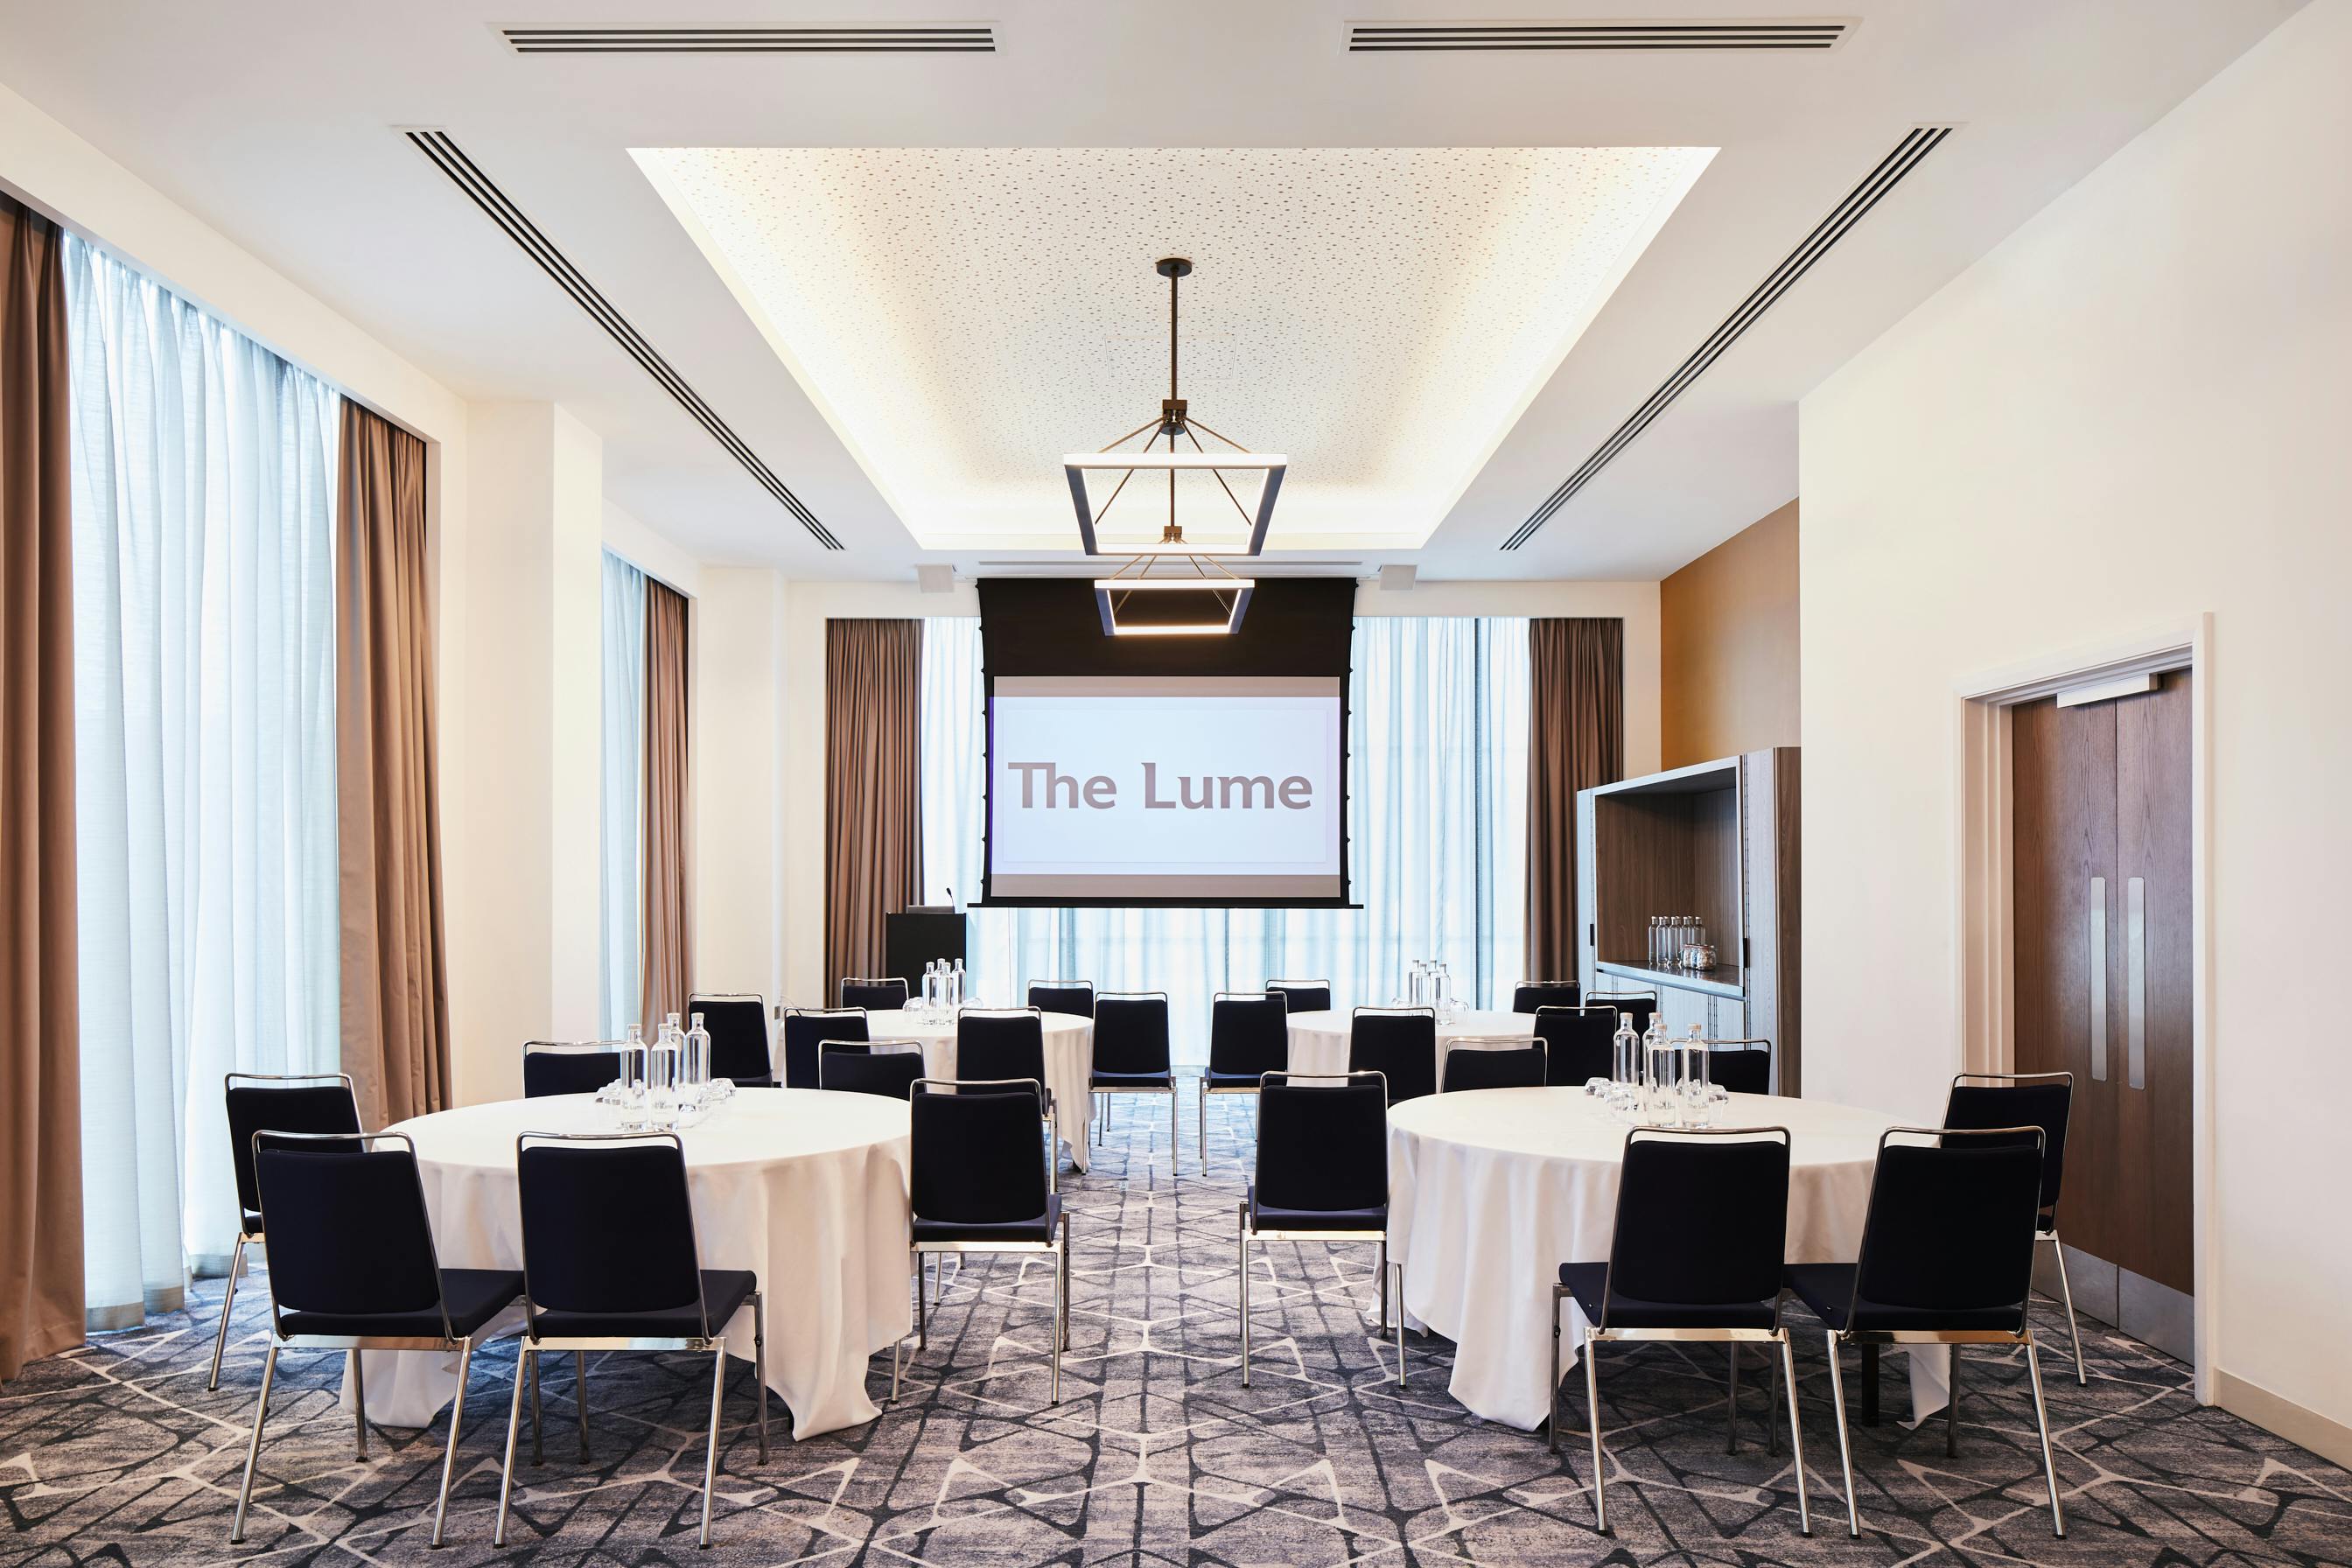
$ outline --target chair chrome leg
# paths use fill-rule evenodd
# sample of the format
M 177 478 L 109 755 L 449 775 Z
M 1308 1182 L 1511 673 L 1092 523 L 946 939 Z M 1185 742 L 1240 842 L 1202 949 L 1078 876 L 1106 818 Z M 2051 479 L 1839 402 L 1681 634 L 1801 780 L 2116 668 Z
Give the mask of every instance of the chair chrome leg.
M 1244 1388 L 1250 1386 L 1250 1332 L 1248 1289 L 1247 1202 L 1244 1202 L 1237 1206 L 1237 1268 L 1242 1357 L 1242 1379 Z
M 1379 1245 L 1380 1331 L 1384 1336 L 1389 1327 L 1388 1278 L 1389 1263 L 1387 1237 L 1383 1232 Z
M 1833 1331 L 1827 1335 L 1833 1401 L 1835 1407 L 1843 1471 L 1849 1518 L 1849 1535 L 1857 1539 L 1860 1533 L 1851 1458 L 1847 1412 L 1841 1365 L 1839 1335 Z
M 532 1418 L 532 1465 L 543 1465 L 543 1420 L 541 1394 L 541 1373 L 538 1353 L 530 1351 L 519 1341 L 518 1378 L 522 1374 L 521 1362 L 528 1361 Z
M 235 1243 L 226 1284 L 219 1322 L 206 1384 L 206 1392 L 216 1391 L 219 1384 L 219 1373 L 229 1329 L 232 1308 L 245 1254 L 246 1239 L 241 1231 Z
M 1179 1109 L 1178 1097 L 1171 1084 L 1169 1100 L 1170 1121 L 1169 1172 L 1171 1187 L 1177 1183 L 1181 1163 L 1178 1157 L 1179 1133 Z
M 1947 1409 L 1947 1457 L 1957 1457 L 1957 1415 L 1961 1389 L 1961 1347 L 1957 1344 L 1949 1345 L 1948 1388 Z
M 1060 1226 L 1063 1244 L 1061 1265 L 1064 1295 L 1061 1345 L 1065 1352 L 1069 1349 L 1071 1322 L 1074 1313 L 1072 1289 L 1072 1258 L 1069 1243 L 1069 1214 L 1065 1210 Z
M 706 1548 L 709 1545 L 712 1506 L 717 1464 L 717 1452 L 719 1440 L 726 1361 L 726 1353 L 722 1343 L 715 1352 L 709 1416 L 707 1435 L 705 1472 L 703 1483 L 698 1548 Z
M 1395 1328 L 1397 1347 L 1399 1383 L 1401 1388 L 1406 1385 L 1405 1346 L 1405 1311 L 1402 1298 L 1403 1277 L 1402 1263 L 1394 1265 L 1396 1302 Z
M 585 1374 L 585 1352 L 575 1352 L 575 1368 L 577 1400 L 577 1415 L 580 1443 L 580 1457 L 583 1463 L 590 1462 L 588 1384 Z
M 2063 1539 L 2065 1531 L 2038 1356 L 2038 1346 L 2029 1329 L 2026 1337 L 2026 1348 L 2030 1379 L 2034 1398 L 2037 1425 L 2044 1462 L 2046 1484 L 2053 1514 L 2053 1536 Z
M 1596 1528 L 1601 1534 L 1610 1533 L 1605 1500 L 1604 1459 L 1597 1387 L 1597 1341 L 1588 1329 L 1582 1347 L 1587 1393 L 1595 1497 Z
M 1559 1428 L 1561 1379 L 1559 1366 L 1560 1332 L 1559 1322 L 1560 1292 L 1555 1286 L 1551 1300 L 1551 1352 L 1548 1409 L 1548 1448 L 1552 1454 L 1559 1453 Z
M 454 1476 L 455 1459 L 461 1429 L 473 1343 L 469 1338 L 460 1352 L 459 1381 L 450 1409 L 450 1423 L 441 1481 L 430 1545 L 436 1548 L 441 1545 L 448 1496 Z
M 1773 1362 L 1776 1385 L 1781 1383 L 1785 1373 L 1788 1413 L 1791 1431 L 1793 1478 L 1798 1495 L 1801 1534 L 1810 1537 L 1811 1533 L 1807 1489 L 1808 1480 L 1802 1449 L 1791 1339 L 1784 1328 L 1780 1333 L 1779 1357 Z M 1777 1426 L 1773 1426 L 1775 1447 L 1777 1453 Z M 1768 1408 L 1768 1426 L 1772 1412 Z
M 1208 1144 L 1207 1146 L 1205 1110 L 1209 1092 L 1203 1077 L 1200 1081 L 1196 1096 L 1198 1121 L 1196 1131 L 1196 1154 L 1202 1176 L 1206 1177 Z
M 930 1284 L 930 1270 L 934 1260 L 932 1255 L 918 1252 L 917 1257 L 917 1276 L 919 1352 L 928 1348 L 927 1327 Z
M 355 1449 L 357 1457 L 363 1462 L 368 1458 L 363 1352 L 355 1348 L 347 1352 L 347 1373 L 351 1381 L 354 1398 Z
M 2078 1386 L 2086 1386 L 2087 1379 L 2078 1323 L 2064 1258 L 2064 1248 L 2054 1231 L 2047 1236 L 2056 1254 L 2063 1300 L 2068 1320 Z
M 256 1406 L 247 1460 L 230 1537 L 231 1544 L 243 1543 L 245 1522 L 252 1489 L 263 1424 L 267 1414 L 278 1347 L 273 1339 L 267 1354 L 261 1385 Z
M 1051 1404 L 1057 1405 L 1062 1401 L 1059 1389 L 1063 1349 L 1066 1341 L 1067 1285 L 1066 1258 L 1067 1255 L 1066 1223 L 1065 1219 L 1061 1254 L 1055 1261 L 1055 1318 L 1050 1329 L 1052 1339 L 1049 1399 Z
M 763 1294 L 756 1289 L 751 1297 L 754 1318 L 755 1350 L 754 1363 L 754 1394 L 758 1405 L 759 1463 L 763 1466 L 769 1462 L 769 1397 L 765 1375 L 764 1327 L 765 1320 Z
M 529 1362 L 528 1374 L 533 1390 L 533 1399 L 536 1405 L 538 1379 L 538 1353 L 529 1349 L 527 1342 L 519 1347 L 515 1383 L 510 1400 L 509 1418 L 505 1441 L 499 1504 L 493 1536 L 493 1548 L 503 1548 L 512 1486 L 513 1471 L 526 1370 L 523 1363 Z M 536 1428 L 533 1440 L 537 1447 Z
M 1780 1359 L 1772 1356 L 1767 1349 L 1771 1376 L 1770 1393 L 1766 1410 L 1768 1434 L 1768 1453 L 1777 1458 L 1777 1444 L 1778 1427 L 1772 1413 L 1780 1402 L 1782 1366 Z M 1788 1331 L 1784 1329 L 1780 1331 L 1785 1342 Z
M 1738 1408 L 1739 1376 L 1738 1347 L 1736 1342 L 1727 1345 L 1728 1365 L 1727 1404 L 1727 1454 L 1736 1454 L 1738 1449 Z

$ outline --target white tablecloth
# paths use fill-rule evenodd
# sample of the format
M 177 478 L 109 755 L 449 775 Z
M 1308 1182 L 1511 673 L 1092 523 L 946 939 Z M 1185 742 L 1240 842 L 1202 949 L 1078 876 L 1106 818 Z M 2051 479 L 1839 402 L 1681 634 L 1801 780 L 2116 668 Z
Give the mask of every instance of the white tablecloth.
M 1087 1171 L 1092 1099 L 1090 1090 L 1092 1068 L 1091 1020 L 1079 1016 L 1045 1011 L 1042 1016 L 1047 1085 L 1055 1100 L 1055 1136 L 1078 1171 Z M 904 1011 L 875 1011 L 867 1016 L 870 1039 L 915 1039 L 922 1042 L 926 1075 L 936 1078 L 957 1077 L 954 1020 L 932 1021 Z
M 880 1413 L 866 1390 L 869 1358 L 909 1331 L 909 1108 L 884 1097 L 811 1090 L 747 1089 L 682 1136 L 702 1268 L 754 1270 L 765 1297 L 768 1383 L 792 1411 L 796 1437 L 868 1423 Z M 614 1131 L 611 1112 L 583 1095 L 480 1104 L 415 1119 L 392 1128 L 413 1137 L 442 1266 L 519 1269 L 522 1267 L 515 1142 L 523 1131 Z M 424 1426 L 455 1394 L 456 1356 L 365 1352 L 370 1417 L 395 1426 Z M 754 1349 L 749 1313 L 740 1313 L 727 1333 L 729 1353 L 750 1361 Z
M 1348 1069 L 1352 1014 L 1333 1009 L 1292 1015 L 1289 1024 L 1289 1066 L 1293 1072 L 1343 1073 Z M 1466 1012 L 1454 1021 L 1436 1024 L 1436 1082 L 1442 1085 L 1444 1058 L 1454 1041 L 1467 1037 L 1506 1035 L 1526 1041 L 1534 1038 L 1534 1015 L 1493 1011 Z
M 1427 1097 L 1390 1111 L 1391 1248 L 1402 1266 L 1408 1321 L 1434 1328 L 1458 1343 L 1450 1390 L 1467 1408 L 1487 1418 L 1531 1431 L 1547 1417 L 1551 1293 L 1561 1263 L 1603 1261 L 1609 1257 L 1626 1126 L 1580 1088 L 1556 1087 Z M 1737 1095 L 1722 1124 L 1787 1127 L 1792 1141 L 1786 1258 L 1792 1262 L 1851 1261 L 1856 1257 L 1879 1136 L 1894 1121 L 1880 1113 L 1799 1099 Z M 1948 1355 L 1934 1349 L 1912 1357 L 1913 1407 L 1918 1418 L 1942 1407 L 1948 1384 Z M 1572 1300 L 1562 1304 L 1562 1372 L 1572 1364 L 1585 1322 Z

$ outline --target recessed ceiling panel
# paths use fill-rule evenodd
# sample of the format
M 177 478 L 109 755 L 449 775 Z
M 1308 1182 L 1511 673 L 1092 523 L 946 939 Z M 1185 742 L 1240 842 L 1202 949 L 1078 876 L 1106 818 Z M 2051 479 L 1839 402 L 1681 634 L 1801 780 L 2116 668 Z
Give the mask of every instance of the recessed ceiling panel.
M 943 550 L 1076 548 L 1063 455 L 1095 449 L 1156 416 L 1169 384 L 1168 283 L 1152 269 L 1160 256 L 1189 256 L 1196 269 L 1182 284 L 1181 390 L 1196 421 L 1253 448 L 1286 453 L 1290 465 L 1268 549 L 1414 549 L 1425 542 L 1712 157 L 1707 148 L 1203 149 L 853 149 L 674 148 L 636 150 L 639 163 L 922 547 Z M 1227 500 L 1205 485 L 1185 498 L 1187 535 L 1212 546 L 1244 532 Z M 1164 489 L 1154 506 L 1108 513 L 1106 537 L 1153 530 L 1165 519 Z

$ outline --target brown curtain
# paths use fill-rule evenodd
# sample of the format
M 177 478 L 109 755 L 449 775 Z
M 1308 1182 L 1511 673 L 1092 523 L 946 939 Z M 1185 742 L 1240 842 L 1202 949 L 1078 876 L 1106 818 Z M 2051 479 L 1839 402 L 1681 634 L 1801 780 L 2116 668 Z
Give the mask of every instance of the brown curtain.
M 55 226 L 0 195 L 0 1379 L 15 1378 L 24 1363 L 82 1342 L 85 1323 L 79 1101 L 68 368 L 61 234 Z
M 644 630 L 643 847 L 641 987 L 644 1033 L 652 1039 L 667 1012 L 683 1012 L 690 990 L 687 826 L 688 739 L 688 600 L 676 591 L 648 576 Z
M 437 815 L 434 637 L 428 586 L 425 443 L 348 400 L 343 404 L 337 548 L 337 702 L 342 1063 L 354 1080 L 363 1123 L 372 1128 L 450 1106 L 451 1091 L 443 901 Z
M 886 914 L 904 910 L 919 898 L 919 729 L 922 628 L 919 620 L 835 620 L 827 622 L 826 698 L 825 985 L 835 994 L 841 978 L 882 973 Z
M 1530 692 L 1526 978 L 1570 980 L 1578 975 L 1578 873 L 1575 821 L 1577 791 L 1623 777 L 1622 621 L 1613 618 L 1538 618 L 1529 626 Z

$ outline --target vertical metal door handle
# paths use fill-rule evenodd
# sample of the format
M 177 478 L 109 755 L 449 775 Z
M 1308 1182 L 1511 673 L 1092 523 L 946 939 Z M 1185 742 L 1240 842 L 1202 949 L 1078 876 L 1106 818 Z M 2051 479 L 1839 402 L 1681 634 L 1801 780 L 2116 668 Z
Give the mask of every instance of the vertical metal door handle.
M 2089 1017 L 2091 1075 L 2095 1081 L 2105 1081 L 2108 1077 L 2108 1048 L 2106 1010 L 2106 885 L 2104 877 L 2090 878 L 2088 928 Z
M 2134 1089 L 2146 1089 L 2146 1019 L 2147 1005 L 2145 879 L 2134 876 L 2126 881 L 2126 1064 L 2128 1087 Z

